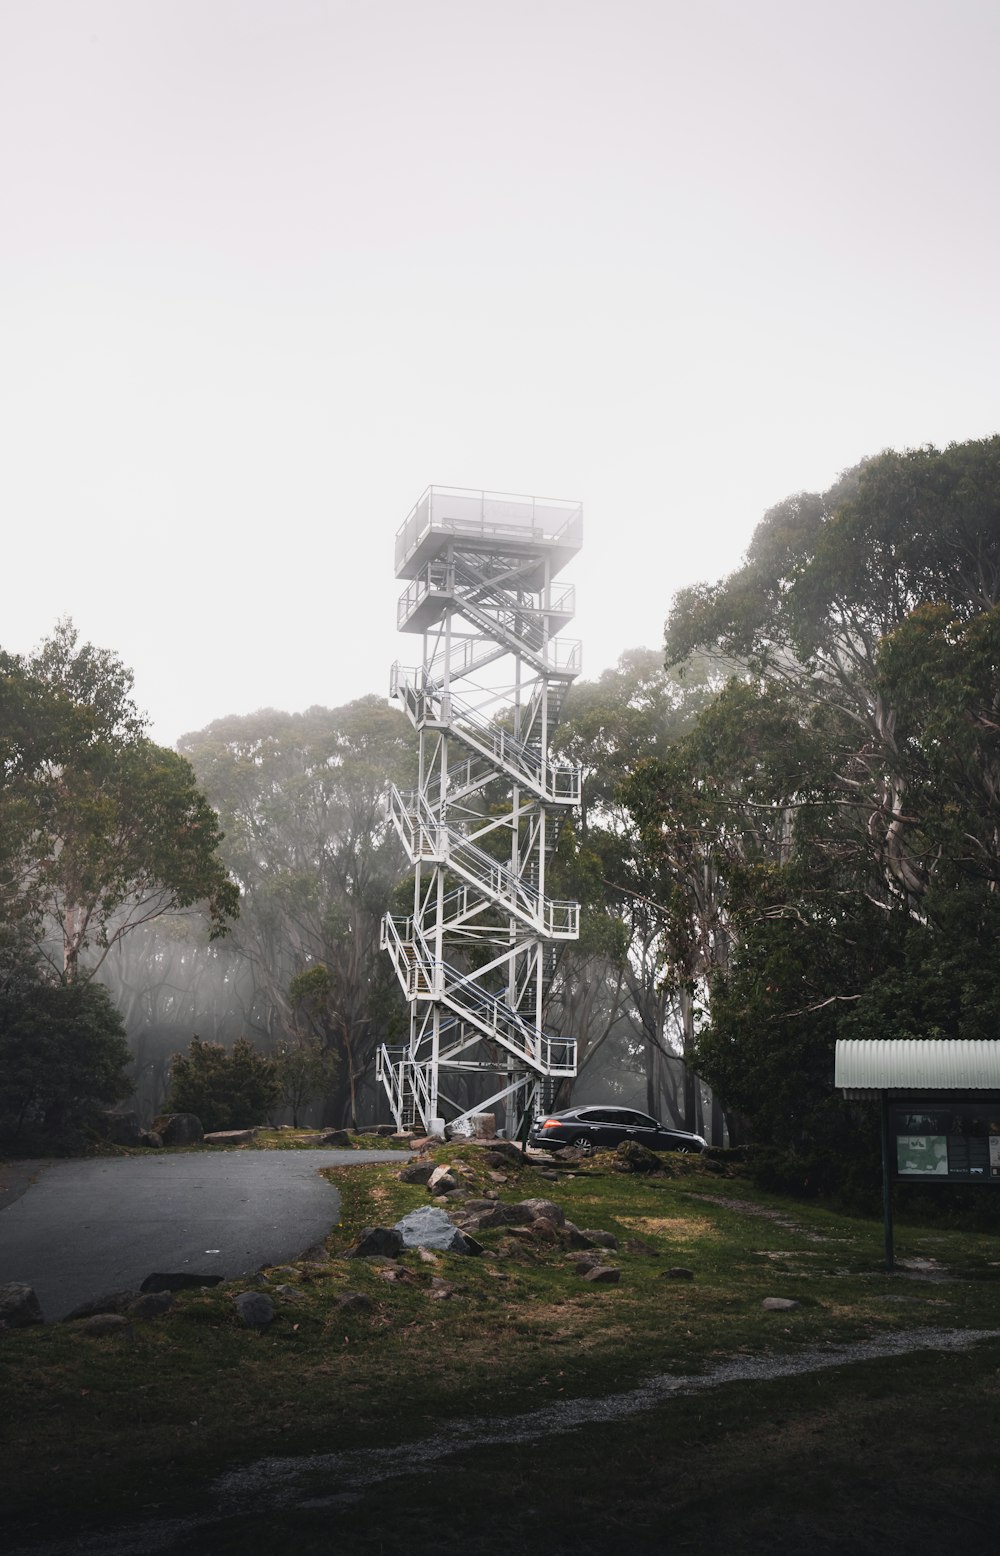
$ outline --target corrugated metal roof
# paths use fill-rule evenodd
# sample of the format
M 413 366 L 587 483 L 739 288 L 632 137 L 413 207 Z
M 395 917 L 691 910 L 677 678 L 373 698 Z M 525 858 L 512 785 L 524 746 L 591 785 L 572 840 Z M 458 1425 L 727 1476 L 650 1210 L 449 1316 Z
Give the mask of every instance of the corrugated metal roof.
M 852 1096 L 869 1095 L 882 1090 L 934 1091 L 939 1090 L 1000 1090 L 1000 1040 L 946 1040 L 891 1039 L 887 1040 L 841 1040 L 836 1043 L 835 1086 Z

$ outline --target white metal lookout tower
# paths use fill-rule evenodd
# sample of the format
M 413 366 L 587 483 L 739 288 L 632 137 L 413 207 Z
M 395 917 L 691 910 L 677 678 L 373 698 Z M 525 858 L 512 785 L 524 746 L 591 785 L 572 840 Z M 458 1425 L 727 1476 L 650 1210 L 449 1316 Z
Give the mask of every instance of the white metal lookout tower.
M 415 870 L 412 917 L 384 919 L 382 939 L 410 1005 L 409 1045 L 380 1051 L 379 1071 L 398 1129 L 420 1123 L 428 1130 L 461 1123 L 476 1112 L 502 1110 L 507 1135 L 513 1137 L 532 1114 L 550 1105 L 559 1079 L 576 1073 L 576 1039 L 549 1035 L 542 1027 L 544 997 L 557 943 L 578 937 L 579 905 L 546 895 L 546 869 L 560 817 L 580 801 L 581 769 L 550 761 L 547 747 L 568 687 L 580 668 L 579 643 L 556 637 L 575 612 L 573 588 L 553 582 L 582 544 L 582 507 L 573 503 L 430 486 L 395 537 L 396 576 L 410 581 L 398 604 L 398 628 L 424 638 L 419 668 L 393 667 L 391 691 L 419 732 L 419 780 L 415 793 L 389 792 L 389 814 Z

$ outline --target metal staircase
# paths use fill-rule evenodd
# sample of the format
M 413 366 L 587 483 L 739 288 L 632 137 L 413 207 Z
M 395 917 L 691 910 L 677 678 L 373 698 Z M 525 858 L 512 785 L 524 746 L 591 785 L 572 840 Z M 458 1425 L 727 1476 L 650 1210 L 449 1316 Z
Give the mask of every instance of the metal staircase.
M 423 660 L 418 668 L 393 667 L 390 691 L 419 733 L 419 785 L 413 794 L 390 790 L 387 810 L 414 870 L 413 913 L 385 919 L 381 939 L 411 1008 L 408 1044 L 381 1048 L 377 1066 L 397 1127 L 459 1125 L 475 1112 L 498 1111 L 508 1136 L 516 1135 L 533 1112 L 550 1105 L 560 1078 L 576 1074 L 576 1039 L 547 1032 L 541 1019 L 554 946 L 579 933 L 579 906 L 546 893 L 546 872 L 560 817 L 580 801 L 580 768 L 550 760 L 547 748 L 569 685 L 580 668 L 578 643 L 556 637 L 575 609 L 573 588 L 552 582 L 582 543 L 582 514 L 577 504 L 432 487 L 423 495 L 397 536 L 396 576 L 410 581 L 397 607 L 399 629 L 423 635 Z

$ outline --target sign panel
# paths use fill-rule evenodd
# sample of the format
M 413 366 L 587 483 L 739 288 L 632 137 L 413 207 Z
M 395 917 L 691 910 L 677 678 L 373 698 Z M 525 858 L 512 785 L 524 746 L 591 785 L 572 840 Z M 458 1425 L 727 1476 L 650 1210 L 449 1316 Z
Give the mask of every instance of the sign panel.
M 937 1099 L 928 1102 L 915 1100 L 891 1102 L 889 1112 L 889 1132 L 894 1144 L 893 1175 L 898 1180 L 928 1180 L 958 1182 L 1000 1182 L 1000 1100 L 961 1102 Z

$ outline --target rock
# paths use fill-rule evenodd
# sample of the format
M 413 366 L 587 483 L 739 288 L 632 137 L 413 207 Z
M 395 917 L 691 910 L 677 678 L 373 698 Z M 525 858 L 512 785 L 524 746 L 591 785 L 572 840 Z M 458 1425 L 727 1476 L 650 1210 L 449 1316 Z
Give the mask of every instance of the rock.
M 94 1337 L 104 1337 L 118 1334 L 124 1337 L 132 1335 L 131 1324 L 125 1315 L 113 1313 L 98 1313 L 77 1321 L 75 1326 L 78 1332 Z
M 462 1233 L 443 1209 L 432 1205 L 426 1205 L 404 1216 L 394 1227 L 401 1236 L 403 1246 L 409 1248 L 437 1249 L 444 1252 L 459 1251 L 465 1240 Z
M 578 1274 L 583 1274 L 593 1268 L 603 1264 L 603 1255 L 596 1250 L 590 1253 L 585 1252 L 572 1256 L 574 1268 Z
M 258 1137 L 256 1128 L 240 1130 L 214 1131 L 204 1135 L 202 1143 L 213 1145 L 240 1145 L 252 1143 Z
M 377 1270 L 378 1278 L 390 1283 L 405 1283 L 414 1284 L 416 1280 L 415 1276 L 398 1264 L 392 1263 Z
M 476 1241 L 476 1239 L 467 1233 L 462 1233 L 462 1244 L 451 1251 L 460 1253 L 469 1256 L 481 1256 L 485 1251 L 483 1245 Z
M 403 1130 L 394 1133 L 388 1137 L 390 1143 L 397 1144 L 410 1145 L 414 1137 L 411 1131 Z
M 537 1217 L 531 1224 L 529 1229 L 534 1238 L 538 1241 L 549 1244 L 554 1244 L 560 1241 L 560 1229 L 554 1221 L 547 1217 Z
M 348 1131 L 343 1129 L 330 1129 L 321 1135 L 318 1143 L 324 1146 L 340 1149 L 347 1149 L 352 1147 L 352 1138 Z
M 161 1138 L 164 1146 L 178 1146 L 202 1143 L 204 1131 L 200 1121 L 195 1115 L 187 1113 L 176 1113 L 157 1117 L 154 1121 L 153 1129 Z
M 62 1322 L 73 1322 L 96 1314 L 113 1313 L 124 1313 L 140 1294 L 136 1289 L 127 1289 L 97 1297 L 77 1306 L 63 1318 Z
M 488 1166 L 500 1166 L 504 1165 L 519 1166 L 523 1165 L 523 1157 L 520 1148 L 513 1142 L 501 1139 L 495 1139 L 490 1141 L 485 1160 Z
M 374 1310 L 375 1304 L 369 1296 L 363 1293 L 348 1291 L 339 1295 L 334 1304 L 336 1310 L 345 1311 L 370 1312 Z
M 769 1297 L 764 1299 L 761 1304 L 763 1309 L 769 1311 L 787 1311 L 798 1307 L 802 1304 L 795 1300 L 779 1297 Z
M 396 1128 L 395 1124 L 382 1124 L 374 1126 L 367 1132 L 376 1136 L 383 1137 L 388 1137 L 396 1132 Z
M 520 1204 L 531 1212 L 531 1219 L 545 1218 L 561 1226 L 565 1221 L 565 1214 L 561 1207 L 551 1200 L 540 1198 L 531 1198 L 520 1201 Z
M 499 1185 L 504 1185 L 510 1181 L 510 1176 L 508 1173 L 493 1169 L 489 1169 L 489 1176 L 491 1181 Z
M 453 1295 L 455 1290 L 454 1286 L 441 1278 L 435 1277 L 431 1280 L 430 1295 L 432 1299 L 443 1300 L 450 1299 Z
M 663 1163 L 658 1155 L 637 1141 L 628 1140 L 622 1142 L 615 1148 L 613 1166 L 616 1171 L 628 1173 L 652 1173 L 662 1171 Z
M 420 1246 L 417 1251 L 421 1262 L 435 1266 L 439 1265 L 439 1258 L 437 1253 Z
M 269 1297 L 259 1292 L 246 1291 L 235 1295 L 234 1305 L 241 1320 L 246 1327 L 261 1330 L 266 1329 L 275 1318 L 275 1306 Z
M 14 1282 L 0 1286 L 0 1327 L 17 1328 L 44 1322 L 43 1315 L 36 1295 L 32 1287 L 24 1283 Z
M 537 1217 L 527 1205 L 509 1204 L 498 1200 L 488 1208 L 476 1212 L 470 1224 L 477 1230 L 503 1226 L 529 1226 Z
M 142 1131 L 139 1137 L 138 1144 L 141 1146 L 153 1149 L 159 1149 L 163 1147 L 163 1140 L 161 1135 L 153 1129 Z
M 616 1250 L 619 1246 L 617 1237 L 612 1233 L 599 1229 L 583 1228 L 581 1233 L 588 1238 L 592 1244 L 611 1250 Z
M 434 1168 L 427 1181 L 427 1189 L 433 1194 L 439 1195 L 459 1189 L 461 1185 L 459 1180 L 451 1167 L 442 1165 Z
M 449 1139 L 493 1140 L 496 1136 L 496 1118 L 494 1114 L 478 1113 L 447 1127 L 446 1134 Z
M 168 1273 L 153 1273 L 145 1278 L 140 1287 L 140 1293 L 167 1291 L 175 1291 L 216 1286 L 222 1283 L 224 1276 L 217 1274 L 203 1274 L 184 1272 Z
M 620 1282 L 621 1272 L 620 1268 L 597 1264 L 589 1267 L 583 1274 L 583 1279 L 596 1284 L 616 1284 Z
M 376 1227 L 368 1227 L 363 1230 L 357 1243 L 345 1252 L 343 1258 L 365 1258 L 379 1255 L 394 1258 L 400 1253 L 403 1247 L 402 1234 L 394 1228 Z
M 127 1306 L 126 1311 L 129 1317 L 141 1320 L 149 1320 L 162 1316 L 173 1304 L 173 1294 L 168 1291 L 142 1293 Z
M 652 1245 L 640 1238 L 633 1237 L 628 1239 L 625 1244 L 625 1250 L 630 1253 L 654 1257 L 659 1257 L 659 1251 Z M 606 1246 L 618 1246 L 616 1244 Z
M 281 1296 L 284 1301 L 289 1301 L 293 1303 L 306 1301 L 306 1295 L 297 1286 L 287 1283 L 282 1283 L 274 1287 L 275 1294 Z
M 331 1255 L 323 1243 L 316 1243 L 309 1246 L 300 1256 L 302 1261 L 317 1264 L 326 1264 L 331 1262 Z
M 661 1272 L 660 1279 L 683 1280 L 685 1281 L 694 1279 L 694 1271 L 686 1267 L 671 1267 Z
M 572 1249 L 589 1249 L 595 1246 L 591 1238 L 584 1232 L 574 1226 L 569 1226 L 563 1229 L 567 1232 L 568 1246 Z

